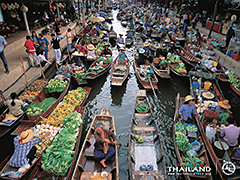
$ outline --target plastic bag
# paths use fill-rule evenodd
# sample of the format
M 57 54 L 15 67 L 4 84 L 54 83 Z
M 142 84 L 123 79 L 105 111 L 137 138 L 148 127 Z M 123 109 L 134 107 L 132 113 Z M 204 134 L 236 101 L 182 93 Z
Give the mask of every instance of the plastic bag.
M 190 150 L 185 153 L 190 157 L 192 157 L 197 156 L 197 152 L 193 150 Z

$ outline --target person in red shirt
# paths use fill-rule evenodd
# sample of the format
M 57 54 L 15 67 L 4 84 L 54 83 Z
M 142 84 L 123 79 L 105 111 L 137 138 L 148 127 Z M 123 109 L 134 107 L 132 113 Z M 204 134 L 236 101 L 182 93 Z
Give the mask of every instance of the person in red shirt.
M 26 41 L 24 46 L 27 48 L 26 51 L 28 54 L 29 58 L 29 62 L 32 67 L 34 67 L 34 63 L 36 67 L 37 65 L 38 67 L 37 59 L 36 50 L 34 44 L 31 40 L 30 36 L 28 34 L 26 37 Z

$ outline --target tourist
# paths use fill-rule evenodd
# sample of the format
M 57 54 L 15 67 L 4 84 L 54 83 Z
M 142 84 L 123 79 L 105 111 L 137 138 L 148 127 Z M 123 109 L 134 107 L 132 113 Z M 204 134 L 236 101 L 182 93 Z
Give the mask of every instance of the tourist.
M 32 159 L 33 161 L 37 148 L 36 150 L 35 144 L 36 144 L 41 141 L 44 137 L 51 134 L 52 133 L 48 132 L 41 136 L 36 138 L 33 138 L 33 134 L 34 134 L 33 130 L 29 129 L 27 130 L 22 132 L 21 134 L 14 138 L 14 153 L 12 157 L 9 162 L 9 164 L 10 166 L 19 168 L 22 167 L 26 169 L 28 168 L 26 167 L 30 167 L 31 161 Z
M 193 18 L 192 23 L 192 28 L 195 29 L 195 27 L 198 21 L 198 14 L 195 14 L 197 15 Z
M 51 46 L 50 45 L 48 49 L 49 51 L 51 47 L 52 45 L 55 55 L 57 64 L 60 64 L 61 60 L 61 53 L 62 49 L 60 41 L 61 40 L 57 37 L 56 36 L 53 32 L 51 35 L 52 40 L 51 41 Z
M 56 32 L 55 30 L 56 34 L 56 37 L 60 38 L 59 39 L 60 41 L 62 37 L 63 37 L 61 32 L 60 31 L 61 24 L 59 23 L 56 28 Z
M 133 36 L 129 29 L 127 31 L 126 39 L 129 39 L 129 37 L 132 41 L 133 37 Z
M 232 37 L 235 37 L 235 32 L 232 27 L 232 26 L 231 24 L 227 32 L 226 37 L 226 43 L 225 47 L 228 48 L 230 41 Z
M 197 115 L 197 114 L 195 110 L 194 102 L 195 98 L 194 99 L 191 95 L 187 95 L 185 98 L 184 104 L 181 107 L 178 112 L 180 116 L 180 120 L 183 122 L 184 121 L 188 123 L 192 122 L 193 121 L 192 118 L 192 113 L 193 115 Z
M 11 114 L 15 116 L 16 117 L 17 117 L 23 113 L 22 107 L 23 109 L 24 104 L 21 100 L 15 99 L 17 98 L 17 94 L 14 92 L 13 92 L 10 94 L 11 100 L 8 100 L 3 103 L 5 104 L 3 105 L 8 106 L 9 110 L 9 114 Z
M 117 43 L 122 44 L 124 44 L 124 39 L 122 34 L 119 34 L 120 37 L 118 37 L 117 42 Z
M 127 61 L 126 57 L 127 57 L 124 51 L 125 51 L 125 48 L 124 47 L 120 47 L 120 50 L 118 60 L 118 64 L 125 64 Z
M 26 36 L 26 41 L 24 47 L 28 48 L 27 49 L 26 51 L 28 54 L 29 60 L 31 67 L 38 66 L 37 60 L 37 56 L 36 51 L 34 44 L 30 39 L 31 39 L 29 35 Z
M 66 77 L 70 77 L 71 70 L 69 64 L 68 66 L 68 62 L 66 60 L 64 61 L 63 62 L 61 66 L 60 65 L 59 71 L 56 72 L 57 75 L 62 75 Z
M 47 63 L 51 65 L 52 63 L 47 60 L 46 59 L 44 55 L 44 51 L 40 51 L 40 49 L 37 53 L 38 61 L 39 59 L 38 65 L 40 61 L 41 66 L 44 67 Z
M 216 105 L 216 110 L 215 111 L 220 115 L 222 113 L 231 113 L 231 111 L 229 110 L 231 107 L 231 105 L 230 105 L 228 100 L 224 99 L 226 100 L 220 101 L 219 100 L 217 107 Z
M 97 56 L 95 54 L 95 49 L 94 45 L 90 44 L 88 45 L 87 46 L 88 51 L 87 55 L 87 59 L 90 60 L 95 60 Z
M 223 138 L 230 147 L 234 147 L 238 145 L 238 140 L 240 133 L 240 128 L 238 128 L 238 127 L 234 125 L 234 119 L 232 117 L 228 117 L 227 120 L 228 126 L 223 128 L 221 132 L 221 137 L 223 137 Z
M 104 127 L 102 123 L 100 122 L 96 124 L 96 129 L 94 133 L 95 142 L 94 147 L 95 147 L 94 152 L 94 159 L 99 162 L 104 167 L 102 168 L 106 168 L 107 166 L 105 162 L 109 160 L 112 161 L 116 160 L 115 159 L 115 155 L 116 151 L 114 147 L 114 145 L 117 145 L 117 142 L 116 137 L 113 132 L 113 131 L 106 129 L 102 128 Z
M 109 47 L 109 44 L 108 43 L 104 45 L 104 49 L 102 53 L 102 55 L 106 55 L 104 56 L 108 55 L 111 55 L 112 57 L 112 52 Z
M 39 39 L 35 31 L 32 31 L 32 35 L 30 37 L 32 41 L 34 44 L 36 51 L 36 53 L 39 49 L 38 39 Z
M 39 43 L 39 50 L 44 51 L 46 60 L 48 60 L 48 49 L 49 43 L 46 37 L 43 36 L 43 34 L 39 34 L 38 45 Z
M 72 38 L 75 36 L 71 33 L 71 29 L 69 28 L 68 28 L 67 33 L 67 47 L 69 52 L 71 52 Z
M 0 58 L 1 58 L 5 68 L 7 74 L 9 74 L 10 70 L 9 72 L 7 61 L 4 54 L 4 50 L 7 45 L 7 42 L 4 37 L 0 35 Z

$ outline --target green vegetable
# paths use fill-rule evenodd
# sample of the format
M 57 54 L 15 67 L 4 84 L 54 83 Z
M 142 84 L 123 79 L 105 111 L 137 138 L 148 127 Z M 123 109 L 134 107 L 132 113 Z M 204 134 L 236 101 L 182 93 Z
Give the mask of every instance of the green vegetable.
M 144 142 L 144 139 L 143 138 L 139 138 L 137 141 L 137 143 L 141 143 L 140 144 Z
M 140 138 L 139 135 L 134 135 L 134 138 L 137 140 Z
M 182 132 L 184 135 L 185 131 L 184 124 L 180 121 L 179 120 L 175 127 L 175 132 Z
M 221 124 L 223 124 L 228 125 L 227 120 L 227 119 L 229 116 L 229 114 L 227 113 L 223 113 L 219 114 L 219 116 L 221 120 Z
M 181 151 L 184 153 L 185 153 L 189 150 L 191 149 L 191 145 L 190 144 L 187 140 L 185 136 L 181 134 L 179 134 L 176 138 L 176 142 L 179 149 Z
M 195 126 L 189 125 L 185 127 L 187 128 L 186 129 L 190 132 L 194 132 L 198 130 L 197 129 Z

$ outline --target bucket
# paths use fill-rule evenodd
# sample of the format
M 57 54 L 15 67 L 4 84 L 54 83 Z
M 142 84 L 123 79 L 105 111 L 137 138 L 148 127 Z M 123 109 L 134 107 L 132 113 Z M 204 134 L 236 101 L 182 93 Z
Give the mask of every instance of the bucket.
M 230 148 L 229 147 L 226 143 L 221 141 L 221 144 L 220 143 L 219 141 L 215 141 L 214 144 L 213 148 L 215 153 L 216 153 L 216 154 L 218 158 L 222 158 L 224 156 L 225 152 L 226 151 Z M 223 148 L 221 147 L 223 146 Z M 222 146 L 221 145 L 222 144 Z
M 211 82 L 204 82 L 204 90 L 207 90 L 207 92 L 210 88 L 212 84 Z

